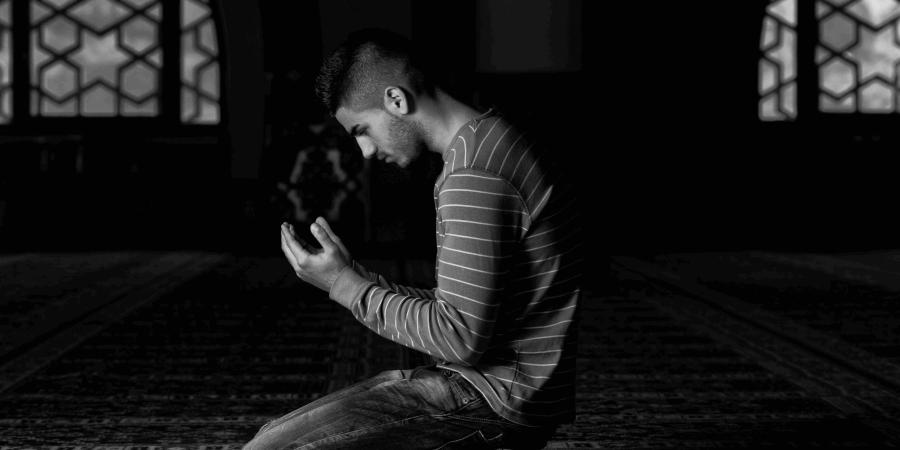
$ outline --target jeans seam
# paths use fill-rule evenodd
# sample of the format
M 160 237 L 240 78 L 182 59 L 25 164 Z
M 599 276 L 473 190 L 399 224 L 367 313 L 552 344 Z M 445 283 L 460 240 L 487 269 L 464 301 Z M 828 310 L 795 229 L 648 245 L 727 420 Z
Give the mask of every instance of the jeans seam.
M 259 430 L 253 438 L 257 437 L 269 431 L 276 426 L 276 422 L 280 421 L 279 425 L 280 425 L 310 411 L 303 410 L 308 404 L 290 412 L 283 416 L 271 420 L 265 423 Z M 398 382 L 405 379 L 401 378 L 397 379 L 391 378 L 378 382 L 373 386 L 380 386 L 387 383 Z
M 446 442 L 438 447 L 437 447 L 432 450 L 439 450 L 443 448 L 452 443 L 457 442 L 463 441 L 476 434 L 480 435 L 483 441 L 487 442 L 487 440 L 484 436 L 480 429 L 473 432 L 461 438 L 449 441 Z
M 402 419 L 390 422 L 383 423 L 364 428 L 348 431 L 341 433 L 324 437 L 308 443 L 298 448 L 298 450 L 302 449 L 329 439 L 336 439 L 348 435 L 380 428 L 383 427 L 417 419 L 422 417 L 426 417 L 430 415 L 423 414 Z
M 402 419 L 390 422 L 383 423 L 360 429 L 348 431 L 341 433 L 324 437 L 308 443 L 307 443 L 297 449 L 300 450 L 329 439 L 338 439 L 344 436 L 352 434 L 376 429 L 391 425 L 395 425 L 401 423 L 425 417 L 442 419 L 445 418 L 453 418 L 457 419 L 465 417 L 463 416 L 458 416 L 453 413 L 445 413 L 443 414 L 423 414 Z M 481 422 L 481 420 L 476 419 L 476 421 Z M 488 422 L 488 423 L 495 424 L 495 423 Z
M 509 426 L 509 424 L 501 420 L 490 419 L 488 418 L 483 418 L 471 417 L 463 415 L 458 415 L 454 412 L 443 416 L 443 417 L 455 419 L 463 421 L 472 422 L 502 426 Z

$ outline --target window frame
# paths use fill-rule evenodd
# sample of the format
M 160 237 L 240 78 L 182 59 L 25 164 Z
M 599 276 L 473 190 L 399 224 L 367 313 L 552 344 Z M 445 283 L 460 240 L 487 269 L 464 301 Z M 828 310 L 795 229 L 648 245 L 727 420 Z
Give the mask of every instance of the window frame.
M 816 47 L 822 45 L 819 30 L 820 22 L 816 10 L 816 3 L 821 0 L 811 1 L 796 0 L 796 73 L 796 118 L 781 120 L 763 120 L 758 114 L 759 103 L 763 97 L 758 90 L 760 80 L 758 66 L 764 53 L 758 45 L 756 86 L 757 90 L 757 100 L 754 106 L 757 110 L 757 122 L 767 129 L 777 132 L 788 132 L 795 128 L 795 124 L 803 125 L 810 124 L 825 135 L 868 136 L 876 136 L 896 133 L 897 124 L 900 119 L 900 111 L 893 111 L 885 113 L 855 111 L 851 112 L 822 111 L 819 107 L 819 97 L 821 93 L 820 78 L 820 66 L 816 59 Z M 766 11 L 771 2 L 763 4 L 758 37 L 764 32 Z M 895 95 L 900 96 L 900 86 L 895 86 Z M 900 18 L 894 18 L 894 22 L 900 21 Z
M 183 84 L 181 78 L 182 35 L 181 20 L 181 0 L 158 0 L 163 9 L 158 32 L 162 54 L 162 63 L 159 70 L 158 115 L 153 117 L 143 116 L 33 116 L 31 112 L 30 35 L 32 31 L 30 16 L 30 0 L 10 0 L 12 53 L 11 57 L 12 73 L 10 88 L 12 96 L 10 121 L 0 124 L 0 137 L 10 137 L 18 139 L 29 136 L 60 136 L 78 134 L 88 134 L 94 136 L 112 135 L 120 137 L 126 135 L 142 137 L 159 136 L 194 138 L 208 136 L 219 136 L 226 125 L 227 97 L 224 92 L 227 74 L 227 62 L 223 34 L 223 20 L 221 9 L 216 0 L 208 1 L 216 31 L 215 36 L 218 51 L 216 57 L 219 67 L 219 119 L 217 123 L 185 123 L 181 121 L 181 92 Z

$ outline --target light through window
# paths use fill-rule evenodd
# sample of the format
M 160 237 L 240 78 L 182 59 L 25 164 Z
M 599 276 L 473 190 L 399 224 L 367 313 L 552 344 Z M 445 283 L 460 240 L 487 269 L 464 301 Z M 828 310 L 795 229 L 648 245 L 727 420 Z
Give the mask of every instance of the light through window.
M 759 65 L 759 118 L 766 121 L 789 120 L 796 118 L 798 113 L 797 89 L 808 88 L 797 81 L 797 48 L 796 43 L 798 31 L 816 33 L 815 63 L 818 73 L 818 111 L 825 113 L 874 113 L 879 114 L 900 112 L 897 65 L 900 60 L 900 3 L 896 0 L 820 0 L 815 3 L 816 29 L 798 27 L 797 0 L 771 0 L 768 6 L 762 29 L 761 45 L 762 55 Z
M 0 0 L 0 124 L 9 122 L 12 116 L 11 67 L 11 34 L 10 30 L 11 20 L 11 0 Z
M 209 0 L 178 0 L 178 11 L 166 11 L 161 0 L 31 0 L 14 5 L 28 7 L 28 29 L 18 30 L 13 22 L 12 0 L 0 0 L 0 123 L 11 123 L 13 116 L 13 94 L 28 96 L 27 111 L 16 112 L 36 117 L 159 117 L 163 112 L 163 81 L 169 71 L 177 71 L 180 84 L 172 87 L 177 96 L 168 99 L 179 101 L 179 120 L 186 124 L 217 124 L 220 120 L 220 79 L 219 46 L 213 8 Z M 28 40 L 28 87 L 13 83 L 14 66 L 12 40 L 17 35 Z M 168 13 L 180 18 L 180 36 L 166 39 L 162 34 L 164 19 Z M 178 67 L 166 67 L 165 52 L 174 52 L 180 59 Z

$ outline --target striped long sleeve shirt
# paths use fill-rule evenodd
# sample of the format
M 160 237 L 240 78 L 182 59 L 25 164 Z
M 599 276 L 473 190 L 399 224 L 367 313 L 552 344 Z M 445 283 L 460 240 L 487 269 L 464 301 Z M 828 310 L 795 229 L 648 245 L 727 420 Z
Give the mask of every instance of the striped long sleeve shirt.
M 577 312 L 582 274 L 581 224 L 573 186 L 553 165 L 550 158 L 528 137 L 492 110 L 463 125 L 443 155 L 445 165 L 433 188 L 436 213 L 436 288 L 429 290 L 398 286 L 356 264 L 344 270 L 331 287 L 330 296 L 350 310 L 358 320 L 381 336 L 434 357 L 442 368 L 458 372 L 479 390 L 493 410 L 508 420 L 530 426 L 574 421 L 575 369 L 577 346 Z

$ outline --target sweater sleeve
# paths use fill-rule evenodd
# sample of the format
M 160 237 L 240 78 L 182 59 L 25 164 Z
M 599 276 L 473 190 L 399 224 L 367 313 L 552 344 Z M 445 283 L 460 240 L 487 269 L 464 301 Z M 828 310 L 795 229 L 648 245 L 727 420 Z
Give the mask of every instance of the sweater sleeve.
M 359 321 L 383 337 L 441 359 L 465 365 L 474 365 L 489 346 L 505 288 L 512 280 L 508 280 L 513 256 L 529 225 L 529 217 L 519 194 L 505 179 L 489 173 L 471 169 L 462 169 L 449 175 L 439 188 L 437 212 L 439 229 L 437 263 L 437 286 L 431 299 L 388 283 L 382 283 L 349 266 L 340 275 L 331 287 L 330 297 L 349 309 Z
M 419 288 L 401 285 L 392 282 L 388 280 L 383 276 L 377 273 L 370 271 L 357 261 L 353 261 L 353 269 L 363 277 L 375 283 L 381 287 L 387 289 L 406 295 L 423 298 L 434 299 L 435 297 L 434 293 L 435 289 L 431 289 Z

